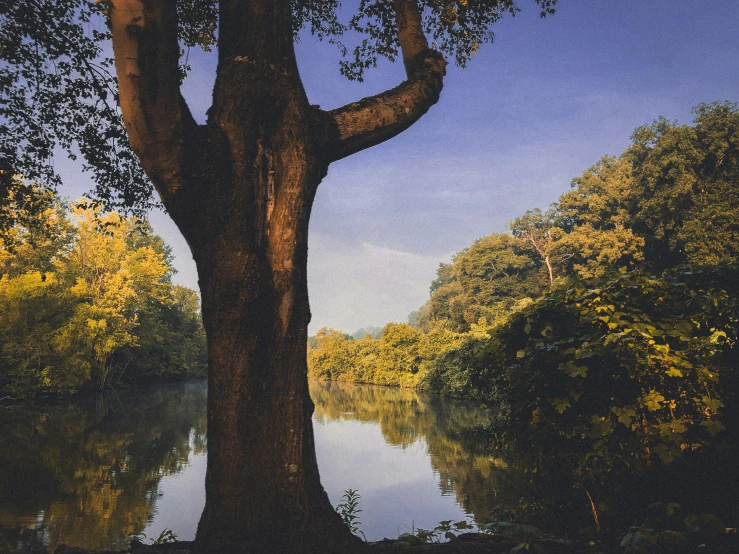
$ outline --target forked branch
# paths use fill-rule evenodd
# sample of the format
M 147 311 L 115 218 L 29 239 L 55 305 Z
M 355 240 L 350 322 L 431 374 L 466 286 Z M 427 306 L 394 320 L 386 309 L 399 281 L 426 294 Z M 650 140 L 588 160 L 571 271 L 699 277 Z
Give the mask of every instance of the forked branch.
M 408 79 L 395 88 L 329 112 L 337 128 L 338 142 L 332 153 L 332 159 L 337 160 L 390 139 L 410 127 L 438 101 L 443 84 L 446 62 L 440 53 L 430 49 L 422 29 L 420 9 L 416 0 L 393 0 L 399 42 Z
M 119 86 L 120 104 L 124 122 L 132 148 L 139 158 L 145 171 L 156 187 L 164 203 L 183 184 L 186 132 L 197 127 L 180 92 L 179 79 L 176 5 L 173 0 L 109 0 L 114 53 Z

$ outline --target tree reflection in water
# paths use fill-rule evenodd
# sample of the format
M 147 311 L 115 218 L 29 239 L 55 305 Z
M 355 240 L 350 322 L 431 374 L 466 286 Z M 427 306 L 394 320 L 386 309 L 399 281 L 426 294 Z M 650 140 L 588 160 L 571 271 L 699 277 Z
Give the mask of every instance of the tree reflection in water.
M 206 452 L 206 388 L 204 382 L 148 388 L 84 400 L 76 403 L 2 411 L 0 434 L 0 551 L 55 549 L 61 543 L 93 549 L 115 549 L 127 546 L 128 536 L 143 531 L 150 523 L 155 533 L 162 530 L 154 518 L 163 478 L 180 473 L 168 486 L 178 488 L 177 478 L 184 480 L 193 455 Z M 493 508 L 516 504 L 521 491 L 516 474 L 485 452 L 486 441 L 481 431 L 489 421 L 486 411 L 473 405 L 411 390 L 376 386 L 311 382 L 310 391 L 316 405 L 316 422 L 365 422 L 378 426 L 387 445 L 402 448 L 420 445 L 427 453 L 442 495 L 453 496 L 467 514 L 480 523 L 489 520 Z M 382 502 L 419 502 L 390 493 Z M 157 515 L 171 522 L 182 514 L 161 513 Z M 197 521 L 178 521 L 183 528 L 195 528 Z M 398 476 L 400 482 L 417 477 L 411 473 Z M 203 502 L 202 496 L 189 498 L 191 504 Z M 351 439 L 339 447 L 351 451 Z M 335 467 L 322 467 L 321 472 L 337 471 Z M 392 521 L 386 527 L 394 528 L 402 522 Z
M 151 517 L 156 503 L 158 485 L 162 477 L 178 473 L 187 463 L 191 453 L 205 452 L 206 446 L 206 387 L 199 383 L 152 388 L 139 392 L 107 395 L 73 405 L 46 406 L 38 408 L 6 411 L 0 426 L 0 551 L 12 551 L 23 545 L 30 549 L 46 547 L 52 550 L 62 543 L 89 548 L 116 548 L 127 546 L 127 535 L 142 531 Z
M 473 516 L 478 523 L 490 521 L 493 510 L 513 506 L 519 499 L 522 485 L 520 475 L 507 469 L 503 461 L 489 455 L 485 450 L 487 442 L 483 431 L 490 421 L 487 411 L 477 405 L 408 389 L 336 382 L 310 381 L 310 392 L 316 406 L 314 418 L 317 422 L 349 420 L 378 423 L 384 438 L 391 445 L 406 447 L 419 441 L 425 442 L 433 470 L 438 474 L 440 491 L 447 496 L 453 493 L 465 512 Z

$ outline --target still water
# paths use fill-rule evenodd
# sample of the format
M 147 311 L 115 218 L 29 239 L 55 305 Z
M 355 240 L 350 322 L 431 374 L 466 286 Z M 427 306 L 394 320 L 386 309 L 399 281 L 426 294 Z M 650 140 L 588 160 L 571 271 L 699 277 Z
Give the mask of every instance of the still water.
M 141 532 L 152 538 L 170 528 L 181 540 L 192 540 L 203 505 L 207 446 L 206 427 L 206 387 L 202 382 L 154 387 L 68 405 L 25 410 L 4 410 L 0 415 L 0 553 L 45 547 L 52 550 L 61 543 L 89 548 L 120 548 L 127 545 L 129 535 Z M 492 508 L 515 502 L 516 491 L 511 474 L 500 461 L 486 454 L 480 430 L 487 422 L 487 414 L 476 406 L 414 391 L 374 386 L 311 382 L 310 389 L 316 408 L 314 419 L 318 461 L 323 484 L 334 506 L 339 503 L 346 488 L 360 491 L 360 528 L 370 541 L 420 528 L 432 528 L 443 520 L 486 521 Z

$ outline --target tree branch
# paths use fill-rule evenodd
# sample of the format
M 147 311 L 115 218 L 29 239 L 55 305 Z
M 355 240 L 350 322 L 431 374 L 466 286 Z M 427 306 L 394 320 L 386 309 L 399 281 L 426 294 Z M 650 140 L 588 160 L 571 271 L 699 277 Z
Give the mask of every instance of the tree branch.
M 119 100 L 124 122 L 132 148 L 139 158 L 144 169 L 156 187 L 164 203 L 183 183 L 186 133 L 197 126 L 179 90 L 179 46 L 177 40 L 177 19 L 175 2 L 171 0 L 109 0 L 115 62 L 119 85 Z
M 446 62 L 441 54 L 429 48 L 422 28 L 420 11 L 416 0 L 393 0 L 399 42 L 408 79 L 397 87 L 379 94 L 328 112 L 337 127 L 337 142 L 331 156 L 333 160 L 337 160 L 390 139 L 408 128 L 429 110 L 438 100 L 443 84 Z

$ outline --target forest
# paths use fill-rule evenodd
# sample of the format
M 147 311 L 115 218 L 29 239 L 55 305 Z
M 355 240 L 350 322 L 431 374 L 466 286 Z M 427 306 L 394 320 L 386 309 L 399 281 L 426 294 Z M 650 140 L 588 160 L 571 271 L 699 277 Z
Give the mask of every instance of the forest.
M 629 148 L 618 157 L 604 157 L 571 182 L 571 188 L 548 210 L 532 209 L 509 223 L 510 232 L 489 234 L 455 255 L 451 264 L 440 264 L 427 302 L 409 316 L 407 324 L 389 323 L 380 335 L 350 336 L 332 329 L 321 329 L 310 340 L 310 373 L 317 378 L 417 387 L 457 394 L 474 394 L 461 357 L 473 344 L 489 341 L 521 313 L 536 314 L 552 303 L 582 304 L 574 290 L 620 287 L 625 279 L 641 290 L 645 298 L 629 297 L 613 299 L 617 306 L 600 306 L 596 313 L 603 314 L 606 336 L 624 331 L 614 321 L 616 311 L 624 310 L 648 316 L 640 302 L 662 302 L 669 289 L 692 291 L 690 305 L 697 310 L 694 298 L 699 279 L 690 275 L 717 276 L 730 277 L 739 257 L 739 197 L 735 186 L 739 173 L 739 113 L 734 103 L 698 105 L 693 126 L 660 119 L 635 131 Z M 705 338 L 707 313 L 701 312 L 683 331 L 679 352 L 698 339 L 725 349 L 733 344 L 730 315 L 725 313 L 727 327 L 715 327 Z M 657 317 L 685 319 L 686 307 L 676 301 Z M 728 309 L 732 300 L 730 289 L 721 303 Z M 657 349 L 654 355 L 675 355 L 675 344 L 672 352 Z M 612 345 L 613 337 L 602 346 Z
M 0 232 L 0 396 L 7 400 L 72 393 L 82 390 L 99 390 L 126 383 L 178 380 L 206 375 L 207 359 L 198 295 L 195 291 L 172 283 L 173 267 L 170 249 L 145 221 L 101 210 L 101 206 L 85 198 L 73 203 L 65 202 L 52 192 L 30 185 L 17 178 L 10 191 L 10 201 L 2 203 L 2 217 L 6 224 Z
M 309 373 L 313 378 L 412 387 L 474 399 L 493 410 L 493 423 L 487 429 L 493 450 L 517 461 L 561 502 L 563 492 L 552 483 L 584 487 L 601 503 L 591 511 L 613 515 L 611 525 L 623 524 L 656 491 L 707 510 L 716 497 L 730 498 L 737 484 L 713 477 L 736 458 L 739 426 L 737 360 L 739 217 L 739 108 L 730 102 L 696 106 L 692 126 L 661 119 L 635 130 L 630 146 L 618 157 L 604 157 L 572 181 L 571 189 L 546 211 L 532 209 L 509 223 L 510 233 L 495 233 L 479 239 L 439 267 L 427 302 L 409 316 L 408 323 L 387 323 L 378 340 L 368 335 L 358 340 L 333 329 L 321 329 L 309 343 Z M 685 481 L 685 474 L 702 476 Z

